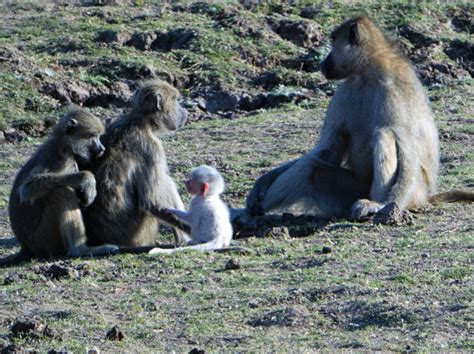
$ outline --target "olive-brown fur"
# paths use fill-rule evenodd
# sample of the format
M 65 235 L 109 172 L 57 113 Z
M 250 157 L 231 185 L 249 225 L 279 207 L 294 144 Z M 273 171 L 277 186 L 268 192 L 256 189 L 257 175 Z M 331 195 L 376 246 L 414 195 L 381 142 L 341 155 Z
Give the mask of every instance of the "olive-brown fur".
M 153 246 L 158 233 L 159 222 L 167 217 L 159 212 L 164 208 L 184 208 L 174 183 L 169 174 L 165 152 L 157 133 L 163 130 L 175 130 L 184 125 L 188 114 L 178 103 L 179 95 L 177 90 L 164 81 L 155 80 L 143 83 L 133 98 L 131 112 L 119 118 L 108 127 L 103 140 L 107 150 L 103 157 L 94 165 L 93 170 L 97 180 L 98 195 L 93 204 L 84 211 L 88 236 L 93 244 L 109 242 L 128 247 Z M 175 228 L 176 243 L 184 242 L 187 237 L 183 232 Z
M 430 197 L 435 191 L 439 160 L 439 148 L 438 135 L 428 98 L 412 66 L 396 49 L 367 17 L 362 16 L 346 21 L 332 32 L 332 51 L 320 66 L 327 79 L 344 80 L 333 97 L 327 111 L 320 139 L 315 148 L 302 157 L 277 168 L 258 179 L 247 200 L 247 211 L 251 214 L 259 214 L 274 210 L 280 211 L 296 209 L 300 212 L 322 214 L 327 216 L 363 218 L 378 211 L 390 202 L 396 202 L 401 209 L 410 209 L 419 207 L 434 199 Z M 466 192 L 472 199 L 472 192 Z
M 39 147 L 35 153 L 19 171 L 14 182 L 9 201 L 9 212 L 12 229 L 21 246 L 21 259 L 66 255 L 70 256 L 101 255 L 115 251 L 117 247 L 110 245 L 91 247 L 86 246 L 86 237 L 81 208 L 90 205 L 96 196 L 95 179 L 90 171 L 83 170 L 96 158 L 102 156 L 104 149 L 99 137 L 105 132 L 101 121 L 88 112 L 79 108 L 74 108 L 57 123 L 47 141 Z

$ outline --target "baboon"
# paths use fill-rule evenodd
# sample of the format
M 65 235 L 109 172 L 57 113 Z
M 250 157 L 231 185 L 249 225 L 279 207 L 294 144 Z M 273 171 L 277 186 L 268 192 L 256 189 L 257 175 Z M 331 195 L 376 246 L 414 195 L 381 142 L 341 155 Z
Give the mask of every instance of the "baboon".
M 92 244 L 108 242 L 127 247 L 143 247 L 142 252 L 151 249 L 155 242 L 159 227 L 159 219 L 178 227 L 185 228 L 175 218 L 162 212 L 162 208 L 174 208 L 183 209 L 183 205 L 175 185 L 169 174 L 164 148 L 156 134 L 163 130 L 175 130 L 184 125 L 187 119 L 187 111 L 179 105 L 179 92 L 163 80 L 143 82 L 132 100 L 131 112 L 119 118 L 109 126 L 103 139 L 106 150 L 105 155 L 94 164 L 92 170 L 96 177 L 98 195 L 93 204 L 84 211 L 85 220 L 88 238 Z M 175 226 L 174 231 L 176 244 L 187 241 L 187 235 Z
M 189 179 L 186 183 L 186 189 L 189 194 L 195 195 L 190 203 L 189 211 L 174 209 L 165 209 L 164 212 L 172 214 L 189 224 L 191 228 L 190 239 L 185 247 L 181 247 L 173 249 L 154 248 L 148 253 L 153 254 L 165 253 L 169 254 L 185 250 L 190 250 L 209 251 L 226 248 L 230 245 L 232 238 L 232 227 L 230 223 L 229 212 L 227 207 L 222 201 L 219 196 L 224 190 L 225 186 L 223 177 L 216 169 L 209 166 L 199 166 L 192 171 Z
M 72 256 L 101 255 L 112 253 L 117 250 L 117 246 L 108 244 L 92 247 L 86 246 L 86 234 L 80 207 L 86 207 L 90 205 L 96 196 L 95 179 L 92 173 L 84 169 L 95 159 L 101 156 L 106 151 L 99 138 L 105 130 L 100 120 L 85 110 L 76 107 L 72 109 L 58 122 L 47 141 L 39 147 L 35 153 L 19 171 L 14 182 L 9 201 L 9 213 L 12 229 L 21 246 L 20 253 L 2 260 L 0 264 L 5 265 L 12 264 L 35 257 L 41 258 L 61 255 Z
M 326 78 L 333 80 L 344 80 L 333 97 L 327 111 L 319 143 L 303 157 L 289 162 L 260 177 L 246 200 L 247 212 L 251 215 L 257 215 L 274 210 L 287 210 L 291 208 L 300 208 L 306 213 L 317 213 L 332 217 L 349 217 L 360 219 L 377 212 L 388 203 L 395 202 L 402 209 L 417 208 L 429 202 L 451 201 L 462 199 L 473 200 L 474 192 L 454 191 L 431 197 L 435 190 L 439 159 L 439 145 L 437 131 L 428 98 L 410 63 L 391 45 L 378 28 L 366 17 L 362 16 L 346 21 L 331 33 L 332 50 L 321 64 L 321 69 Z

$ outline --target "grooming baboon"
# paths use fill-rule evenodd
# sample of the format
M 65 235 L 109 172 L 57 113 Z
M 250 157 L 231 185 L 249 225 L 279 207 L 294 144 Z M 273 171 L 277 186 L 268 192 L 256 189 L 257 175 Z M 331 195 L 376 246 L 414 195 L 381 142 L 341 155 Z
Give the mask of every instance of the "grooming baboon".
M 230 223 L 228 207 L 222 202 L 219 196 L 224 190 L 225 185 L 222 175 L 215 169 L 208 166 L 199 166 L 192 171 L 190 178 L 185 185 L 188 193 L 195 195 L 190 203 L 189 211 L 185 211 L 181 209 L 167 209 L 163 211 L 175 215 L 181 220 L 189 224 L 191 228 L 190 239 L 185 247 L 180 247 L 172 249 L 153 248 L 149 254 L 157 254 L 164 253 L 169 254 L 189 249 L 203 251 L 209 251 L 226 248 L 230 245 L 232 238 L 232 227 Z
M 127 247 L 153 246 L 158 233 L 159 223 L 158 218 L 174 225 L 181 225 L 176 219 L 160 211 L 164 208 L 184 208 L 174 183 L 169 174 L 165 152 L 161 142 L 156 135 L 160 130 L 175 130 L 184 125 L 188 112 L 179 105 L 179 92 L 166 82 L 157 80 L 143 83 L 134 96 L 130 113 L 119 118 L 109 126 L 103 140 L 107 149 L 103 157 L 94 164 L 93 171 L 96 177 L 98 195 L 93 204 L 84 211 L 88 236 L 92 243 L 109 242 Z M 176 244 L 187 241 L 187 237 L 180 229 L 174 228 Z
M 319 143 L 314 149 L 302 157 L 275 169 L 258 179 L 247 200 L 247 211 L 251 214 L 259 214 L 274 210 L 283 210 L 298 206 L 306 213 L 320 213 L 328 216 L 362 218 L 377 212 L 387 203 L 396 202 L 401 209 L 412 209 L 433 201 L 449 201 L 461 199 L 473 199 L 474 193 L 454 191 L 429 198 L 434 193 L 438 170 L 439 152 L 438 136 L 429 102 L 420 82 L 411 66 L 384 37 L 380 30 L 366 17 L 357 17 L 342 24 L 332 32 L 332 51 L 321 64 L 322 73 L 330 80 L 345 80 L 337 90 L 329 105 Z
M 89 248 L 86 244 L 86 234 L 80 207 L 90 205 L 96 196 L 95 179 L 91 172 L 83 170 L 96 158 L 100 157 L 105 150 L 99 138 L 104 131 L 102 122 L 86 111 L 78 108 L 74 108 L 59 121 L 48 140 L 43 144 L 20 170 L 15 179 L 9 201 L 9 212 L 12 229 L 21 246 L 21 252 L 17 255 L 0 261 L 2 265 L 11 264 L 34 257 L 46 257 L 62 255 L 72 256 L 101 255 L 110 253 L 117 250 L 117 245 L 103 245 Z

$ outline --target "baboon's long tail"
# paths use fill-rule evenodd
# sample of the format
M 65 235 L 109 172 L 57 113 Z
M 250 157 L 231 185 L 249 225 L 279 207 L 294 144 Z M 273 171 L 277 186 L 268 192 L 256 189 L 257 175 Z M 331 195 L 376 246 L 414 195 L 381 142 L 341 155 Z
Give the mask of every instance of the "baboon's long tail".
M 20 252 L 16 254 L 11 255 L 4 258 L 0 259 L 0 268 L 12 266 L 17 265 L 23 262 L 25 262 L 33 258 L 27 252 L 23 250 L 20 250 Z
M 461 201 L 474 201 L 474 191 L 466 190 L 455 189 L 448 191 L 439 193 L 434 195 L 429 198 L 429 203 L 434 205 L 442 203 L 449 203 Z

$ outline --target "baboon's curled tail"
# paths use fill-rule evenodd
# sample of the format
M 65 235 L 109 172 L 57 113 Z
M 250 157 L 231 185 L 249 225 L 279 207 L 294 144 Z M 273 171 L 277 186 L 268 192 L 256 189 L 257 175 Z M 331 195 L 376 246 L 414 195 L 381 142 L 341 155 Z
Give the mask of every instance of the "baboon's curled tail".
M 449 191 L 439 193 L 434 195 L 429 198 L 429 203 L 436 205 L 442 203 L 449 203 L 463 201 L 474 201 L 474 191 L 462 190 L 458 189 L 454 189 Z
M 12 266 L 25 262 L 31 259 L 32 259 L 31 255 L 25 251 L 24 250 L 20 250 L 20 252 L 12 255 L 10 255 L 4 258 L 0 259 L 0 268 Z

